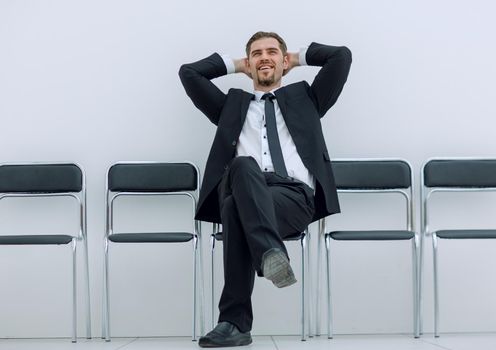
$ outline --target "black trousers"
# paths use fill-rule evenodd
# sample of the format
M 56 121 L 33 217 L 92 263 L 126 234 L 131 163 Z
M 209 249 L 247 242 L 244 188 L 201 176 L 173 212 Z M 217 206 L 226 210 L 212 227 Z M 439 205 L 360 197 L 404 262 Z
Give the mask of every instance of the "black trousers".
M 255 274 L 262 275 L 261 266 L 263 253 L 272 248 L 278 248 L 288 254 L 282 239 L 288 236 L 302 232 L 311 222 L 314 212 L 314 201 L 313 190 L 304 183 L 280 177 L 274 173 L 263 173 L 253 157 L 235 157 L 226 171 L 218 187 L 221 217 L 223 229 L 224 286 L 219 304 L 219 322 L 228 321 L 234 324 L 243 332 L 251 331 L 253 319 L 251 299 L 254 284 Z

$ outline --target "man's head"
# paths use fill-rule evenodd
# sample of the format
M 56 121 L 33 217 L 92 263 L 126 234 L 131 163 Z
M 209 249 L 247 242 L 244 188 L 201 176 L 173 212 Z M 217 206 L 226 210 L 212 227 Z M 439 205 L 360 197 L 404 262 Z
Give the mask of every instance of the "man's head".
M 251 74 L 254 84 L 255 89 L 264 91 L 268 91 L 272 89 L 280 86 L 282 77 L 288 66 L 287 46 L 283 39 L 278 34 L 271 32 L 256 32 L 249 40 L 246 45 L 247 61 L 247 66 Z

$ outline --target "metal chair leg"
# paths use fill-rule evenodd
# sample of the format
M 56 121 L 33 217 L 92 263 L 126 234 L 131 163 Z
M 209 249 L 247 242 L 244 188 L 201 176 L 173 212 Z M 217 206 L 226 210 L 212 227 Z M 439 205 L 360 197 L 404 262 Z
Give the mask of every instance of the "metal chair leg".
M 423 335 L 423 324 L 422 299 L 423 281 L 424 259 L 423 257 L 424 253 L 424 234 L 422 231 L 420 234 L 419 252 L 418 273 L 419 284 L 418 291 L 418 328 L 419 335 Z
M 193 306 L 192 329 L 192 341 L 196 341 L 196 326 L 197 306 L 197 251 L 198 243 L 197 245 L 198 237 L 194 236 L 192 241 L 193 243 Z
M 86 339 L 92 339 L 91 328 L 91 309 L 90 288 L 89 265 L 88 246 L 87 239 L 84 239 L 84 250 L 85 278 L 86 300 Z
M 418 238 L 416 235 L 412 240 L 412 275 L 413 297 L 413 333 L 415 338 L 419 338 L 419 281 L 418 276 L 419 278 L 418 269 Z
M 438 239 L 435 231 L 432 235 L 433 252 L 434 284 L 434 333 L 435 337 L 439 337 L 439 307 L 438 274 Z
M 317 283 L 316 300 L 315 307 L 316 311 L 315 320 L 315 335 L 320 337 L 321 333 L 321 298 L 322 280 L 321 276 L 322 272 L 321 273 L 322 265 L 322 242 L 325 232 L 324 226 L 325 224 L 325 218 L 318 220 L 317 246 Z
M 72 258 L 73 262 L 72 277 L 72 297 L 73 301 L 72 324 L 72 342 L 76 344 L 77 338 L 77 269 L 76 265 L 77 259 L 77 238 L 72 238 Z
M 422 261 L 421 263 L 422 255 L 422 232 L 416 242 L 417 244 L 416 249 L 417 253 L 416 258 L 417 256 L 417 335 L 419 338 L 422 334 L 422 313 L 421 309 L 422 303 L 421 304 L 422 286 Z
M 215 326 L 215 251 L 216 241 L 215 234 L 220 231 L 220 225 L 214 222 L 212 227 L 211 244 L 211 328 L 213 329 Z
M 211 238 L 211 328 L 213 329 L 215 326 L 215 320 L 214 322 L 215 314 L 214 300 L 215 298 L 215 244 L 216 244 L 214 235 L 212 235 Z
M 89 265 L 88 245 L 87 234 L 87 216 L 86 195 L 81 206 L 81 228 L 83 240 L 84 250 L 84 274 L 86 294 L 85 302 L 86 304 L 86 339 L 92 339 L 91 330 L 91 309 L 90 288 Z
M 313 277 L 311 273 L 313 270 L 313 263 L 310 256 L 311 239 L 308 228 L 305 231 L 305 235 L 307 240 L 306 245 L 305 253 L 307 265 L 306 263 L 306 297 L 305 301 L 306 305 L 306 315 L 307 333 L 308 337 L 313 338 L 314 334 L 313 330 L 314 304 L 314 292 Z
M 301 299 L 301 334 L 302 332 L 301 339 L 302 341 L 306 341 L 306 301 L 305 303 L 306 295 L 306 290 L 305 292 L 306 287 L 305 272 L 306 264 L 305 259 L 306 261 L 306 250 L 307 240 L 306 235 L 303 235 L 301 242 L 301 248 L 302 248 L 301 252 L 302 260 L 301 259 L 302 267 L 302 276 Z
M 104 308 L 105 320 L 105 341 L 110 342 L 110 318 L 109 285 L 109 241 L 105 238 L 104 251 L 104 292 L 105 290 L 104 296 L 105 310 Z
M 199 233 L 197 247 L 198 254 L 197 265 L 199 282 L 199 288 L 198 286 L 199 294 L 199 299 L 198 303 L 199 307 L 199 332 L 200 336 L 205 335 L 205 287 L 204 289 L 205 283 L 204 279 L 203 258 L 203 246 L 199 227 L 197 233 Z
M 325 247 L 326 251 L 326 266 L 327 298 L 327 302 L 328 306 L 327 315 L 327 327 L 328 339 L 332 339 L 333 337 L 332 306 L 331 284 L 330 261 L 330 242 L 331 236 L 324 236 Z
M 104 339 L 106 338 L 106 302 L 105 273 L 105 264 L 103 264 L 103 269 L 102 290 L 102 303 L 101 324 L 102 327 L 101 330 L 101 338 Z

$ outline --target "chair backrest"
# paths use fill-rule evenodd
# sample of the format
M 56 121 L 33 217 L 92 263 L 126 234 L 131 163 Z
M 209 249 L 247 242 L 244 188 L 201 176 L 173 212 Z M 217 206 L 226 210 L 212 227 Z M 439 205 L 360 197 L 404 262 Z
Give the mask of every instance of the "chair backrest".
M 193 164 L 185 162 L 181 163 L 147 162 L 120 162 L 111 166 L 108 172 L 108 190 L 114 192 L 164 192 L 193 191 L 197 190 L 199 186 L 199 173 L 197 167 Z
M 336 159 L 332 161 L 332 168 L 338 193 L 399 193 L 405 198 L 406 204 L 406 226 L 408 230 L 414 231 L 413 175 L 411 166 L 406 160 L 398 159 Z
M 75 164 L 71 163 L 49 164 L 51 163 L 41 164 L 33 163 L 31 164 L 4 164 L 0 165 L 0 193 L 53 193 L 76 192 L 82 192 L 84 185 L 84 177 L 81 168 Z
M 79 205 L 80 225 L 79 232 L 77 237 L 82 238 L 86 238 L 86 199 L 85 176 L 81 167 L 74 163 L 17 163 L 13 164 L 0 164 L 0 199 L 11 197 L 51 197 L 56 196 L 71 197 L 77 200 Z
M 425 162 L 421 171 L 421 180 L 422 184 L 421 193 L 421 215 L 422 231 L 427 234 L 430 230 L 429 225 L 428 201 L 432 193 L 437 192 L 453 192 L 496 191 L 496 159 L 482 158 L 434 158 Z
M 427 161 L 422 170 L 423 180 L 424 186 L 430 188 L 434 187 L 459 188 L 496 188 L 496 159 L 457 159 L 434 159 Z
M 107 237 L 113 233 L 113 205 L 114 201 L 118 196 L 147 195 L 173 195 L 186 196 L 190 198 L 192 203 L 192 217 L 194 217 L 199 187 L 200 175 L 197 166 L 189 162 L 176 162 L 172 163 L 164 162 L 149 162 L 141 161 L 139 162 L 119 162 L 114 164 L 109 168 L 107 176 L 106 207 L 107 207 L 106 224 L 106 233 Z M 194 221 L 194 230 L 200 233 L 200 227 L 199 222 Z
M 369 159 L 341 160 L 333 160 L 332 165 L 336 186 L 338 190 L 355 189 L 369 190 L 394 189 L 407 189 L 411 187 L 412 183 L 412 173 L 410 165 L 405 160 L 395 160 L 381 159 L 375 160 Z

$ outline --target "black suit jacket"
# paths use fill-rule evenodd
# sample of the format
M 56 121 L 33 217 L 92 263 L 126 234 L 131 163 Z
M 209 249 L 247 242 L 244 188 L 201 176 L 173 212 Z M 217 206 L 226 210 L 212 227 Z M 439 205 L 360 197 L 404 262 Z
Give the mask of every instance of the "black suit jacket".
M 311 85 L 304 81 L 282 87 L 274 92 L 286 124 L 304 164 L 316 180 L 315 209 L 314 220 L 339 212 L 339 206 L 330 158 L 324 141 L 320 120 L 335 103 L 346 81 L 351 63 L 351 51 L 347 48 L 312 43 L 307 50 L 306 59 L 308 65 L 322 67 Z M 210 80 L 227 74 L 225 65 L 221 57 L 216 53 L 197 62 L 181 66 L 179 76 L 187 94 L 193 102 L 217 127 L 216 133 L 207 162 L 195 219 L 212 222 L 220 222 L 219 202 L 216 188 L 235 153 L 237 142 L 243 126 L 251 99 L 253 95 L 240 89 L 230 89 L 226 95 Z

